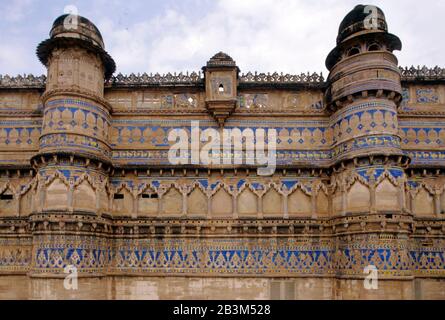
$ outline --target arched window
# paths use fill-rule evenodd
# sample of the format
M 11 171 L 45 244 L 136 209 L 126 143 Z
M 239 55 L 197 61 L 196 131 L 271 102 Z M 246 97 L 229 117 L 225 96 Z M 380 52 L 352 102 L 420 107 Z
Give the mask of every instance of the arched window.
M 376 43 L 373 43 L 368 46 L 368 51 L 379 51 L 381 50 L 381 46 L 380 45 Z
M 347 52 L 347 57 L 350 57 L 356 55 L 360 53 L 360 49 L 358 47 L 354 47 L 350 49 Z

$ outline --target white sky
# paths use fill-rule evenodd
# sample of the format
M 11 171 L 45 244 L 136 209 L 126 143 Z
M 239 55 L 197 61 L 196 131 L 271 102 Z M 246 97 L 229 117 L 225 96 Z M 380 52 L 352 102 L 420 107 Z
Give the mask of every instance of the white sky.
M 399 64 L 404 66 L 421 65 L 445 67 L 445 18 L 445 0 L 373 0 L 366 3 L 350 0 L 169 0 L 162 1 L 110 0 L 74 0 L 70 1 L 48 0 L 0 0 L 0 73 L 13 75 L 26 73 L 41 74 L 46 72 L 35 56 L 35 49 L 39 42 L 47 38 L 53 21 L 64 12 L 65 5 L 75 5 L 80 13 L 98 26 L 103 36 L 107 50 L 116 61 L 118 73 L 198 71 L 215 52 L 224 51 L 234 58 L 243 73 L 248 71 L 297 73 L 311 71 L 327 73 L 324 64 L 327 54 L 334 47 L 339 25 L 344 16 L 357 4 L 378 5 L 385 13 L 390 31 L 402 38 L 403 50 L 396 53 L 399 58 Z

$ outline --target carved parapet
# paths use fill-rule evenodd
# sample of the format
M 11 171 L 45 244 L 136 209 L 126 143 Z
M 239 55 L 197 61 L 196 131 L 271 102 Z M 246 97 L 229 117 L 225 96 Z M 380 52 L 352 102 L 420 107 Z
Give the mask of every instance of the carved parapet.
M 266 73 L 248 72 L 242 75 L 241 73 L 239 80 L 241 84 L 324 84 L 325 80 L 322 73 L 302 73 L 298 75 L 278 73 L 276 72 L 272 73 Z
M 203 78 L 201 72 L 188 72 L 184 73 L 168 73 L 162 75 L 158 73 L 154 74 L 149 74 L 145 73 L 141 74 L 136 74 L 124 75 L 120 73 L 110 79 L 107 83 L 108 86 L 117 87 L 130 87 L 137 86 L 135 87 L 168 86 L 177 86 L 198 85 L 203 84 Z
M 130 87 L 193 86 L 202 86 L 204 78 L 201 72 L 187 72 L 185 73 L 169 73 L 163 74 L 155 73 L 131 74 L 127 75 L 120 73 L 105 81 L 105 87 L 121 88 Z M 301 85 L 311 85 L 317 87 L 324 88 L 326 84 L 326 80 L 322 73 L 310 72 L 298 74 L 285 74 L 276 72 L 272 73 L 247 72 L 239 75 L 239 85 L 272 85 L 270 86 L 282 85 L 296 86 Z M 406 67 L 399 66 L 402 82 L 417 81 L 415 82 L 436 81 L 445 81 L 445 68 L 438 67 L 430 68 L 426 66 L 420 67 Z M 0 88 L 29 88 L 44 89 L 46 84 L 47 80 L 45 75 L 35 76 L 31 74 L 18 76 L 0 75 Z
M 437 66 L 433 68 L 429 68 L 425 66 L 421 67 L 419 65 L 416 69 L 413 65 L 410 68 L 406 67 L 399 67 L 400 73 L 401 71 L 402 81 L 436 81 L 445 79 L 445 68 L 441 68 Z
M 10 76 L 8 75 L 0 75 L 0 88 L 44 88 L 46 81 L 46 75 L 35 76 L 31 74 L 25 75 Z

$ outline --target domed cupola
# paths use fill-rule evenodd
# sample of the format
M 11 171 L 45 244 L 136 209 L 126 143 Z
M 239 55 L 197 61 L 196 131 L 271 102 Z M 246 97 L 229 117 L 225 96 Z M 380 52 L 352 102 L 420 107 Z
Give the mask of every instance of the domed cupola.
M 342 59 L 342 53 L 358 41 L 372 41 L 378 43 L 384 43 L 387 50 L 391 52 L 395 50 L 401 50 L 402 44 L 398 37 L 388 32 L 388 27 L 384 13 L 380 8 L 370 5 L 357 5 L 353 10 L 348 13 L 342 21 L 339 28 L 337 39 L 337 47 L 330 52 L 326 60 L 326 66 L 330 71 L 334 65 Z M 382 46 L 375 45 L 370 48 L 375 50 L 381 48 Z
M 76 45 L 94 53 L 98 54 L 104 66 L 104 75 L 105 79 L 109 79 L 115 71 L 116 67 L 114 60 L 111 57 L 105 50 L 104 42 L 101 34 L 97 27 L 90 21 L 82 16 L 65 14 L 57 18 L 54 22 L 50 32 L 50 38 L 40 43 L 36 52 L 39 59 L 45 66 L 48 66 L 48 61 L 51 53 L 55 47 L 69 47 Z
M 342 21 L 340 25 L 337 40 L 337 44 L 347 40 L 349 37 L 357 35 L 359 33 L 369 33 L 388 32 L 388 29 L 384 13 L 380 8 L 376 7 L 372 7 L 368 9 L 363 5 L 357 5 L 354 9 L 349 12 Z M 366 27 L 366 19 L 369 18 L 371 14 L 376 14 L 376 20 L 373 28 Z

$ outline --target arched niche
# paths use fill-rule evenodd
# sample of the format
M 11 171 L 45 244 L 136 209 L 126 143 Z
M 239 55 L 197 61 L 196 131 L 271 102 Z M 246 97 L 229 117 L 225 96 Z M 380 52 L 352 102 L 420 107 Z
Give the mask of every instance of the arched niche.
M 232 217 L 232 197 L 224 188 L 220 188 L 212 197 L 212 201 L 211 199 L 212 204 L 211 209 L 212 207 L 212 211 L 211 213 L 212 217 L 221 218 L 228 218 Z
M 413 211 L 414 215 L 419 216 L 430 216 L 434 215 L 434 201 L 433 197 L 428 191 L 425 187 L 421 187 L 419 191 L 417 193 L 414 198 L 413 205 Z
M 296 188 L 288 197 L 288 212 L 290 217 L 301 216 L 310 216 L 312 213 L 312 204 L 311 197 L 304 192 L 301 188 Z
M 81 129 L 79 128 L 82 128 L 82 125 L 85 121 L 85 115 L 82 110 L 83 109 L 77 109 L 74 113 L 74 117 L 75 125 L 73 128 L 73 130 L 77 131 Z
M 177 216 L 182 214 L 183 202 L 183 198 L 182 194 L 177 188 L 173 187 L 171 187 L 162 197 L 162 214 L 165 215 L 173 216 Z
M 117 216 L 120 215 L 130 216 L 133 212 L 133 197 L 129 190 L 126 189 L 128 188 L 122 188 L 119 192 L 115 193 L 113 197 L 113 215 Z
M 332 204 L 333 208 L 333 213 L 336 214 L 342 214 L 342 194 L 341 190 L 338 185 L 335 189 L 333 196 Z
M 73 194 L 73 208 L 75 209 L 91 211 L 96 212 L 96 195 L 95 191 L 87 180 L 83 180 L 79 185 L 75 186 Z
M 44 209 L 51 210 L 66 210 L 68 205 L 68 188 L 66 184 L 59 178 L 55 178 L 52 182 L 49 183 L 46 188 L 45 201 Z
M 347 211 L 352 213 L 357 212 L 370 212 L 370 191 L 368 187 L 359 181 L 357 179 L 348 191 L 347 194 Z
M 245 189 L 241 191 L 237 198 L 237 206 L 239 217 L 256 217 L 258 212 L 258 198 L 256 194 L 251 190 L 247 187 Z
M 440 213 L 443 215 L 445 215 L 445 189 L 444 192 L 442 192 L 440 199 Z
M 109 202 L 110 197 L 110 193 L 107 188 L 103 188 L 99 190 L 98 194 L 99 200 L 99 204 L 98 213 L 109 212 L 109 206 L 110 200 Z
M 208 207 L 208 199 L 207 197 L 201 189 L 197 186 L 195 186 L 195 187 L 191 193 L 189 193 L 187 200 L 188 216 L 195 217 L 200 217 L 205 216 L 207 215 Z
M 316 212 L 317 216 L 321 217 L 325 217 L 329 216 L 329 199 L 325 192 L 323 190 L 319 190 L 316 197 Z
M 73 113 L 67 108 L 65 108 L 60 115 L 60 121 L 62 121 L 64 126 L 69 125 L 67 126 L 71 126 L 70 124 L 73 118 Z
M 263 199 L 263 212 L 264 216 L 278 217 L 283 215 L 282 207 L 282 195 L 273 187 L 272 187 L 264 194 Z
M 4 191 L 0 193 L 0 216 L 17 216 L 18 212 L 17 211 L 17 200 L 12 190 L 8 187 Z
M 32 212 L 34 209 L 35 193 L 33 189 L 34 188 L 29 188 L 25 193 L 21 195 L 20 200 L 20 216 L 29 216 Z
M 143 217 L 152 217 L 157 215 L 158 213 L 159 203 L 159 199 L 158 194 L 153 188 L 149 187 L 147 187 L 142 193 L 138 195 L 138 216 Z
M 96 125 L 96 118 L 94 113 L 93 112 L 89 112 L 86 117 L 86 121 L 89 127 L 88 128 L 89 131 L 94 132 L 94 128 Z
M 376 210 L 400 210 L 399 199 L 399 192 L 398 188 L 391 183 L 388 178 L 386 178 L 378 184 L 375 190 L 376 194 L 375 198 L 376 200 Z

